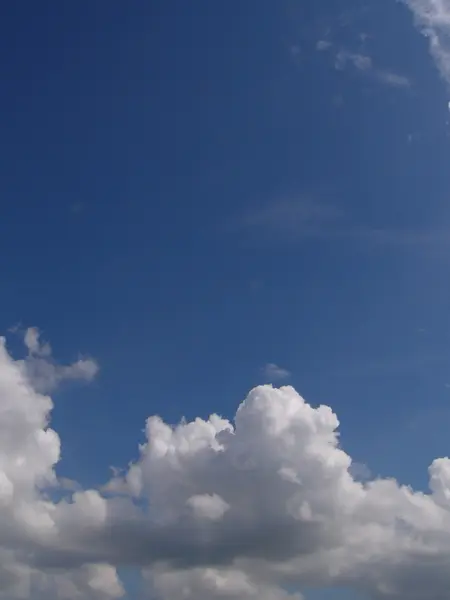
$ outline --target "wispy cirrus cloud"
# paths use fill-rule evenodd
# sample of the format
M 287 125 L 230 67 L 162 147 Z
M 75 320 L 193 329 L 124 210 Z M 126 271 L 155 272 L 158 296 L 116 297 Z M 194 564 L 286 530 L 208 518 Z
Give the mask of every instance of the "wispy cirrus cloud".
M 321 52 L 330 52 L 334 61 L 334 66 L 336 70 L 343 71 L 349 67 L 385 85 L 396 88 L 408 88 L 412 86 L 411 80 L 407 77 L 392 70 L 378 67 L 368 53 L 364 52 L 352 52 L 344 48 L 337 48 L 333 43 L 328 40 L 319 40 L 316 44 L 316 49 Z
M 360 71 L 367 71 L 373 68 L 372 60 L 369 56 L 364 54 L 356 53 L 349 52 L 345 50 L 340 50 L 336 53 L 334 62 L 336 70 L 343 70 L 350 64 L 356 69 Z
M 282 367 L 281 367 L 274 363 L 268 363 L 262 369 L 264 377 L 270 382 L 280 381 L 288 379 L 291 375 L 290 371 Z
M 407 88 L 411 87 L 411 80 L 407 77 L 403 75 L 387 70 L 377 70 L 374 74 L 377 79 L 381 82 L 392 87 L 403 88 Z
M 339 208 L 310 198 L 301 197 L 273 201 L 247 212 L 236 220 L 236 229 L 251 239 L 256 239 L 260 242 L 290 244 L 312 240 L 335 241 L 346 241 L 380 247 L 394 247 L 430 249 L 446 248 L 450 246 L 450 227 L 442 226 L 424 228 L 398 227 L 389 226 L 375 227 L 367 223 L 355 222 Z
M 319 237 L 332 231 L 341 217 L 341 211 L 336 207 L 316 201 L 308 197 L 302 196 L 300 197 L 289 197 L 254 208 L 239 216 L 236 220 L 237 229 L 250 233 L 254 232 L 259 234 L 286 241 L 296 240 L 303 238 Z

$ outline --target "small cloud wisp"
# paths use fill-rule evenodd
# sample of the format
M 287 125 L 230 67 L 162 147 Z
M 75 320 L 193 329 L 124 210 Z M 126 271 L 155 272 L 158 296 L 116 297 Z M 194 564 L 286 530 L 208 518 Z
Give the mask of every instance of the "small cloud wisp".
M 32 383 L 35 389 L 42 393 L 46 393 L 54 391 L 60 384 L 66 381 L 80 381 L 89 382 L 93 380 L 98 373 L 99 369 L 97 362 L 90 358 L 80 358 L 76 361 L 68 365 L 61 365 L 55 362 L 52 358 L 52 350 L 49 343 L 42 343 L 40 331 L 34 327 L 28 327 L 24 334 L 24 343 L 28 351 L 28 355 L 20 363 L 22 368 L 25 372 L 27 377 Z

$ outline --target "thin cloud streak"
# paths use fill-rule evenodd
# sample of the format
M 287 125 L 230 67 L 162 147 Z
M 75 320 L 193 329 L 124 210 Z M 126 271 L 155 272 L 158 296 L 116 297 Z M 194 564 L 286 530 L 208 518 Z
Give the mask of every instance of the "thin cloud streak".
M 375 72 L 376 79 L 377 78 L 383 83 L 392 87 L 403 88 L 407 88 L 411 87 L 411 81 L 405 76 L 389 71 L 379 70 Z
M 312 240 L 320 240 L 329 242 L 344 241 L 374 245 L 378 247 L 431 248 L 443 248 L 450 245 L 450 227 L 421 229 L 383 227 L 375 228 L 362 223 L 351 223 L 343 212 L 332 205 L 315 202 L 309 199 L 284 200 L 267 204 L 262 207 L 246 213 L 236 220 L 234 229 L 252 239 L 263 240 L 268 243 L 294 244 Z
M 250 232 L 257 231 L 286 239 L 311 236 L 316 237 L 325 228 L 330 227 L 340 219 L 341 215 L 340 211 L 335 207 L 318 202 L 306 197 L 301 198 L 285 199 L 270 203 L 241 215 L 236 224 L 238 229 Z

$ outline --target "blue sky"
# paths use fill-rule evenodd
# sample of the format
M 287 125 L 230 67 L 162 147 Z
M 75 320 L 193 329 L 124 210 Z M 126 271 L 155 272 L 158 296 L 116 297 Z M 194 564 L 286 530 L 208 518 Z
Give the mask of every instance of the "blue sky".
M 449 103 L 450 63 L 445 44 L 447 3 L 338 0 L 310 3 L 292 0 L 232 2 L 129 1 L 59 3 L 53 0 L 5 5 L 0 24 L 2 91 L 0 96 L 1 160 L 0 264 L 2 276 L 1 327 L 13 356 L 24 358 L 18 335 L 37 326 L 59 362 L 76 370 L 51 371 L 54 406 L 51 423 L 63 442 L 56 474 L 76 480 L 85 488 L 102 485 L 111 477 L 110 466 L 125 467 L 138 456 L 146 418 L 156 414 L 169 424 L 217 413 L 232 420 L 241 401 L 259 383 L 290 384 L 314 406 L 329 404 L 339 417 L 342 446 L 366 477 L 393 477 L 417 490 L 428 490 L 427 468 L 434 458 L 447 456 L 450 418 L 449 329 L 450 172 Z M 38 361 L 39 374 L 49 355 L 29 345 L 28 359 Z M 81 383 L 58 385 L 64 379 L 83 379 Z
M 55 418 L 67 445 L 78 448 L 67 469 L 79 468 L 83 477 L 103 477 L 108 461 L 130 456 L 144 419 L 155 411 L 172 421 L 215 410 L 230 416 L 252 385 L 262 382 L 261 368 L 272 362 L 291 371 L 293 384 L 313 403 L 330 403 L 342 418 L 346 442 L 382 471 L 390 470 L 390 458 L 368 452 L 389 427 L 395 439 L 412 415 L 433 405 L 447 409 L 448 304 L 446 243 L 448 156 L 446 91 L 407 10 L 399 4 L 326 3 L 319 11 L 302 9 L 299 3 L 249 3 L 246 8 L 205 2 L 181 3 L 79 3 L 75 6 L 37 5 L 9 7 L 3 20 L 2 169 L 3 193 L 2 244 L 4 257 L 3 330 L 17 323 L 39 326 L 61 357 L 73 358 L 78 351 L 96 356 L 102 371 L 94 386 L 56 404 Z M 335 68 L 336 52 L 343 51 L 370 56 L 376 66 L 365 73 L 349 63 L 341 71 Z M 375 69 L 390 70 L 411 80 L 409 87 L 383 85 L 372 74 Z M 85 440 L 104 448 L 96 458 L 77 447 L 80 429 Z M 328 51 L 316 50 L 321 39 L 336 45 Z

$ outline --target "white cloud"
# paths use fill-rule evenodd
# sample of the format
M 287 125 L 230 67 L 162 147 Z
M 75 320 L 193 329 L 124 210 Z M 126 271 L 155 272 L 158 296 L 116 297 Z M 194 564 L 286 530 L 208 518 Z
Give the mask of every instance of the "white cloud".
M 270 381 L 282 380 L 290 377 L 291 373 L 287 369 L 280 367 L 274 363 L 267 363 L 263 369 L 264 376 Z
M 429 40 L 430 51 L 444 80 L 450 84 L 450 2 L 447 0 L 402 0 L 410 9 L 413 13 L 418 26 L 423 33 Z
M 28 379 L 32 382 L 34 388 L 43 393 L 54 391 L 63 381 L 83 381 L 88 382 L 92 381 L 98 372 L 99 368 L 97 363 L 92 359 L 80 359 L 69 365 L 59 365 L 52 360 L 52 350 L 49 343 L 41 343 L 39 330 L 34 327 L 29 327 L 24 334 L 24 343 L 28 350 L 28 356 L 20 363 L 26 374 Z
M 141 458 L 133 468 L 142 496 L 146 497 L 164 529 L 153 535 L 149 532 L 137 555 L 145 551 L 155 565 L 146 572 L 162 599 L 253 598 L 266 591 L 268 598 L 288 598 L 286 588 L 306 586 L 350 586 L 376 597 L 399 598 L 445 598 L 450 584 L 450 575 L 446 565 L 450 558 L 449 459 L 438 460 L 430 467 L 431 495 L 426 495 L 398 485 L 394 480 L 356 481 L 351 473 L 352 460 L 338 445 L 337 418 L 328 407 L 311 408 L 291 387 L 275 389 L 265 386 L 253 390 L 238 410 L 234 425 L 214 415 L 209 421 L 198 420 L 171 428 L 155 417 L 147 422 L 148 444 L 141 450 Z M 184 509 L 187 499 L 198 492 L 218 495 L 230 506 L 220 522 L 203 523 L 201 527 L 195 526 Z
M 96 489 L 83 490 L 73 482 L 63 485 L 63 500 L 56 501 L 49 489 L 57 485 L 54 469 L 60 457 L 60 438 L 49 426 L 52 401 L 35 390 L 20 363 L 8 356 L 3 339 L 0 345 L 0 600 L 76 598 L 83 600 L 108 600 L 121 597 L 123 590 L 115 568 L 130 565 L 141 567 L 149 594 L 160 600 L 294 600 L 305 587 L 348 587 L 377 599 L 442 600 L 448 597 L 450 573 L 450 458 L 439 458 L 430 465 L 430 493 L 417 492 L 390 479 L 370 479 L 369 470 L 361 482 L 357 466 L 339 445 L 337 417 L 328 406 L 311 407 L 292 387 L 261 386 L 252 390 L 238 409 L 233 423 L 216 415 L 171 427 L 158 417 L 150 417 L 146 424 L 147 443 L 140 447 L 139 459 L 120 474 L 105 497 Z

